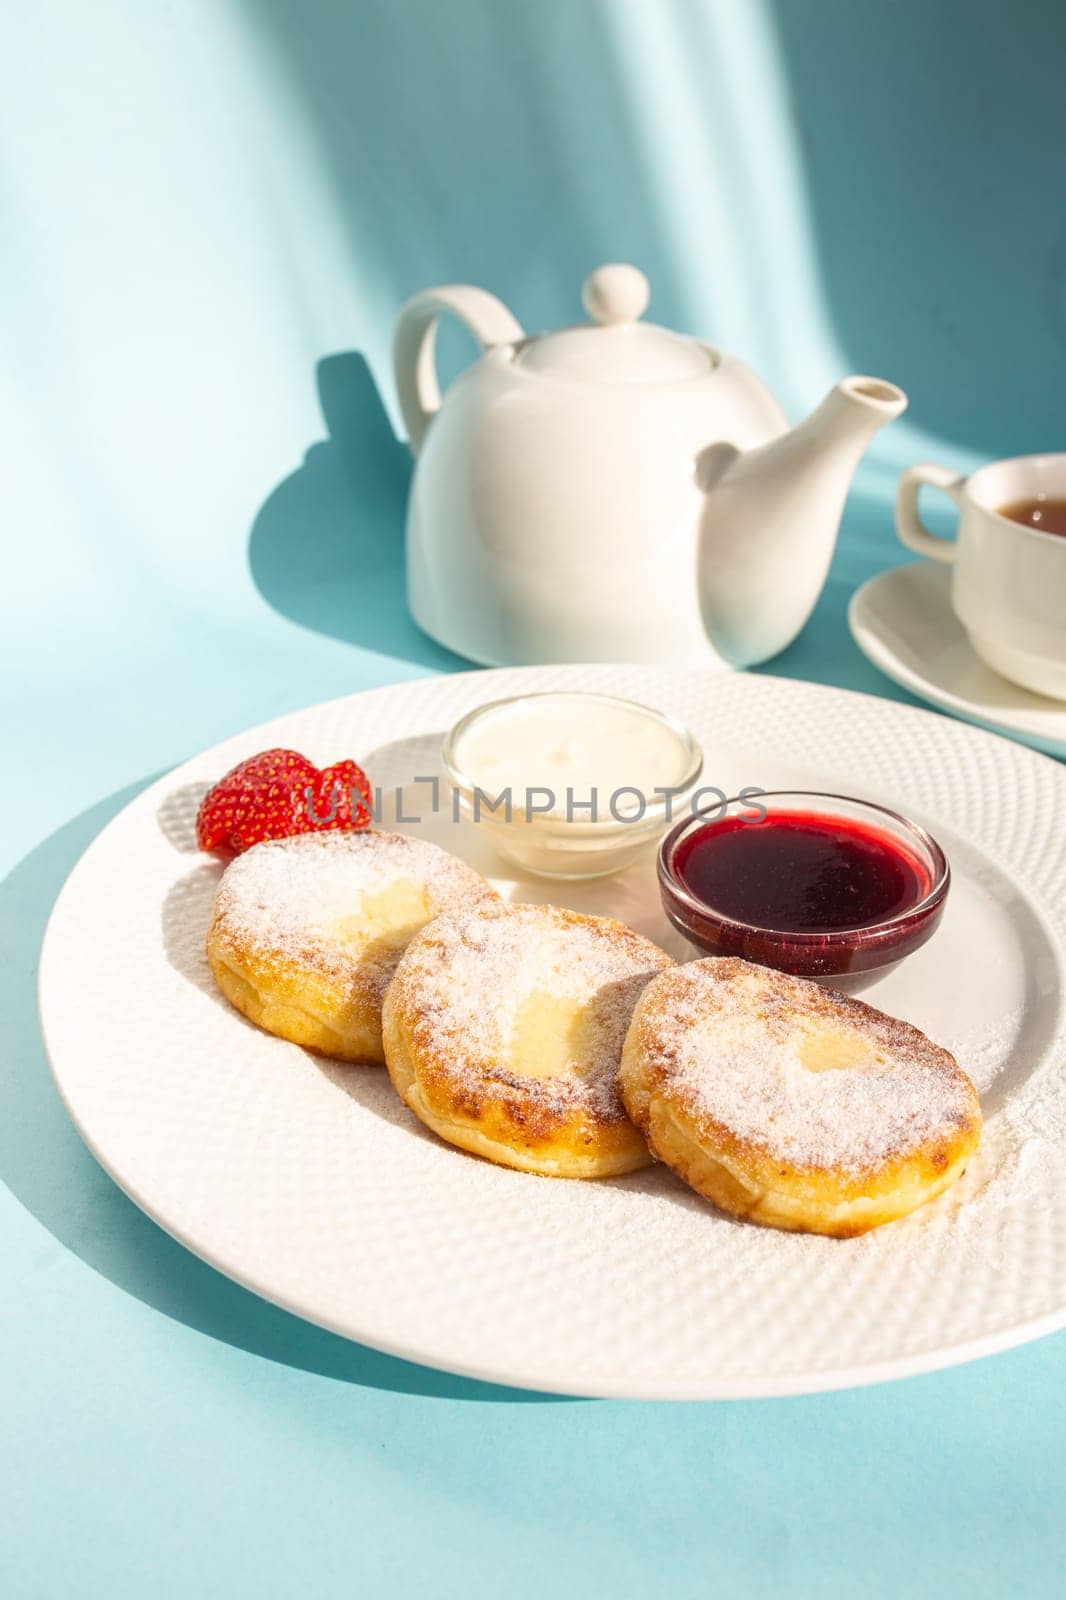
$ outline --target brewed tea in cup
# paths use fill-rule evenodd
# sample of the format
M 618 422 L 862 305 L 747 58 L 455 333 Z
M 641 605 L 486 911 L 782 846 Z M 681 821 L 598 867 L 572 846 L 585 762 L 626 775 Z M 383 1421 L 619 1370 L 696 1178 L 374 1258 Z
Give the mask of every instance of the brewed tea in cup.
M 952 566 L 951 603 L 977 655 L 1002 676 L 1035 692 L 1066 700 L 1066 453 L 1015 458 L 987 465 L 966 478 L 936 464 L 919 464 L 902 473 L 896 493 L 896 529 L 902 542 L 917 553 Z M 917 497 L 923 484 L 939 489 L 958 505 L 960 514 L 955 538 L 938 539 L 922 524 Z
M 1000 515 L 1025 526 L 1037 528 L 1041 531 L 1059 536 L 1066 536 L 1066 498 L 1055 498 L 1043 494 L 1037 496 L 1007 503 L 997 508 Z

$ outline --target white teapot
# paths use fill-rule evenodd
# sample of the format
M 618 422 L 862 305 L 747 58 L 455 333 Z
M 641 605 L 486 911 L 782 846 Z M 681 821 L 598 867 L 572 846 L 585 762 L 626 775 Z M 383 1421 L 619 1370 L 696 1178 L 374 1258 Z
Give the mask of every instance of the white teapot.
M 407 528 L 408 596 L 414 618 L 427 633 L 461 655 L 490 666 L 572 661 L 635 661 L 707 668 L 754 665 L 780 652 L 804 626 L 824 585 L 851 476 L 870 437 L 906 407 L 906 395 L 892 384 L 859 375 L 842 380 L 795 430 L 761 380 L 744 364 L 704 343 L 640 321 L 650 295 L 646 278 L 632 265 L 603 265 L 587 279 L 582 296 L 591 323 L 528 337 L 505 306 L 485 290 L 462 285 L 419 293 L 401 311 L 393 347 L 398 394 L 416 460 Z M 434 325 L 445 310 L 457 316 L 483 345 L 483 355 L 449 387 L 442 402 L 434 365 Z

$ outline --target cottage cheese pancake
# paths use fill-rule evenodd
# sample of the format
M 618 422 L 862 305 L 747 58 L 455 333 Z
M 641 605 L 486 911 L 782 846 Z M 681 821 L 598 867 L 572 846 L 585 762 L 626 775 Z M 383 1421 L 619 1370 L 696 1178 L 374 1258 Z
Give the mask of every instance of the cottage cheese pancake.
M 495 891 L 476 871 L 441 849 L 417 838 L 373 830 L 364 832 L 311 834 L 259 844 L 230 863 L 219 885 L 206 952 L 221 992 L 248 1018 L 266 1031 L 339 1059 L 382 1064 L 381 1004 L 391 976 L 409 940 L 428 922 L 445 910 L 496 900 Z
M 673 963 L 663 951 L 620 923 L 548 906 L 491 904 L 441 917 L 413 940 L 399 965 L 385 1000 L 383 1022 L 386 1062 L 401 1098 L 421 1121 L 451 1143 L 505 1165 L 552 1176 L 597 1178 L 636 1169 L 650 1160 L 644 1141 L 628 1120 L 617 1087 L 617 1065 L 635 1003 L 648 981 Z
M 902 1216 L 944 1190 L 959 1176 L 980 1139 L 981 1117 L 976 1090 L 950 1054 L 913 1027 L 862 1003 L 784 974 L 729 958 L 698 961 L 668 971 L 647 988 L 636 1010 L 622 1056 L 620 1082 L 624 1103 L 654 1152 L 696 1190 L 726 1210 L 777 1227 L 848 1236 Z

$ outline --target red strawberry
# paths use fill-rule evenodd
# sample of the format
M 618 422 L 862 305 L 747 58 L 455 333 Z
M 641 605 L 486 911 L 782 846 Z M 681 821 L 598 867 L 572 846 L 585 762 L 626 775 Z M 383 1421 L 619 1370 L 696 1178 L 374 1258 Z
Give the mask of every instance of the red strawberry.
M 321 831 L 326 829 L 357 830 L 367 827 L 371 821 L 372 790 L 367 776 L 353 760 L 346 759 L 315 772 L 314 795 L 309 807 L 305 806 L 303 821 L 307 824 L 298 831 Z
M 204 797 L 197 816 L 197 841 L 202 850 L 226 849 L 239 854 L 260 841 L 319 831 L 363 829 L 370 823 L 371 785 L 355 762 L 346 759 L 322 771 L 298 752 L 277 748 L 255 755 L 228 772 Z

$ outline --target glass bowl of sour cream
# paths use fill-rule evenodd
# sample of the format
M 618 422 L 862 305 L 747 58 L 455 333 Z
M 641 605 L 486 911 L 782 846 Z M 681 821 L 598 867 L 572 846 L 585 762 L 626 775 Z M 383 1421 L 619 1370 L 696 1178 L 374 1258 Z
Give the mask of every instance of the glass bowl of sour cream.
M 498 853 L 533 874 L 565 880 L 607 876 L 630 864 L 676 820 L 701 773 L 704 755 L 690 731 L 676 719 L 643 704 L 593 692 L 547 691 L 494 701 L 476 708 L 458 721 L 444 741 L 441 759 L 463 814 L 484 829 Z

